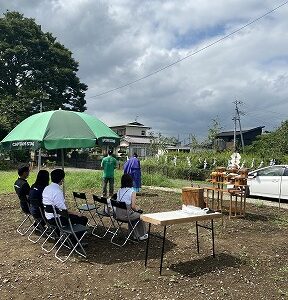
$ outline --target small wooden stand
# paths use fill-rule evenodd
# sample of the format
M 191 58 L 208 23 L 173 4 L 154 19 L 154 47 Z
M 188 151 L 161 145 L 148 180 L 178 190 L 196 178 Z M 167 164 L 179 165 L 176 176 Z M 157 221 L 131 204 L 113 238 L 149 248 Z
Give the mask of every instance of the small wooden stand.
M 184 205 L 192 205 L 197 207 L 204 208 L 206 207 L 206 204 L 204 200 L 204 190 L 203 188 L 189 187 L 183 187 L 182 190 L 182 201 Z
M 229 214 L 229 218 L 236 217 L 245 217 L 246 205 L 246 185 L 238 185 L 233 189 L 229 189 L 230 197 Z
M 211 177 L 210 182 L 212 183 L 212 187 L 205 187 L 206 195 L 206 200 L 207 206 L 214 210 L 222 212 L 224 208 L 223 203 L 223 197 L 225 194 L 230 196 L 229 197 L 230 202 L 229 207 L 229 218 L 236 217 L 245 217 L 246 203 L 246 199 L 247 177 L 248 173 L 247 169 L 236 171 L 235 169 L 229 170 L 224 171 L 223 168 L 217 168 L 216 171 L 211 173 Z M 233 188 L 228 188 L 230 184 Z

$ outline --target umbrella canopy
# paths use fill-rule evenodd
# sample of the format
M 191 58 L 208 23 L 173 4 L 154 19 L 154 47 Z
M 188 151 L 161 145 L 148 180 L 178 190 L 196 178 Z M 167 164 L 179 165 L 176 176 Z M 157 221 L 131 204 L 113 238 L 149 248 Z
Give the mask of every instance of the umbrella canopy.
M 41 148 L 49 150 L 55 149 L 74 148 L 91 148 L 98 144 L 99 146 L 106 145 L 117 146 L 120 141 L 120 137 L 105 124 L 96 118 L 87 114 L 79 112 L 60 110 L 54 110 L 35 114 L 29 117 L 16 126 L 1 142 L 1 144 L 4 148 L 13 149 L 29 148 L 33 149 L 37 149 Z

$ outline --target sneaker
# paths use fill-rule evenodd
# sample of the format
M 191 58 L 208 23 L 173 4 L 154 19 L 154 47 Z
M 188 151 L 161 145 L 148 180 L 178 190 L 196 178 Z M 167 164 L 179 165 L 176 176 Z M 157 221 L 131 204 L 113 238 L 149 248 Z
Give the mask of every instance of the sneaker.
M 144 234 L 143 236 L 139 237 L 140 242 L 141 241 L 145 241 L 144 240 L 148 239 L 148 234 Z

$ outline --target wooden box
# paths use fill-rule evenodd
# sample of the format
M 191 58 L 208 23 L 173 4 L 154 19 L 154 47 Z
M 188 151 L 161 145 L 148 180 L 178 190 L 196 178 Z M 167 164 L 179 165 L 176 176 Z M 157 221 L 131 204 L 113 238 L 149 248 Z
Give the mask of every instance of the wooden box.
M 204 190 L 203 188 L 191 187 L 183 187 L 182 190 L 182 201 L 184 205 L 192 205 L 197 207 L 204 208 L 206 207 L 206 204 L 204 200 Z

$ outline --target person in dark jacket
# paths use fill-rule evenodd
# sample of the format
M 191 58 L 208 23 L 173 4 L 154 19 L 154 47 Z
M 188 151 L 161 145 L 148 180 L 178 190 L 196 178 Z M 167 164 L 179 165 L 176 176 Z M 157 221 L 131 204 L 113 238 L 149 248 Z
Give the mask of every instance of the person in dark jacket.
M 30 186 L 28 182 L 27 183 L 27 179 L 29 175 L 29 166 L 26 165 L 19 168 L 18 171 L 19 178 L 15 181 L 14 185 L 15 191 L 17 194 L 20 201 L 20 206 L 22 210 L 25 214 L 30 214 L 29 206 L 29 202 L 28 197 L 30 190 Z
M 40 211 L 41 207 L 43 212 L 44 210 L 42 199 L 42 194 L 45 187 L 49 185 L 49 172 L 46 170 L 40 170 L 37 175 L 36 181 L 35 182 L 31 187 L 28 198 L 30 206 L 30 212 L 32 216 L 36 219 L 41 219 L 42 216 Z

